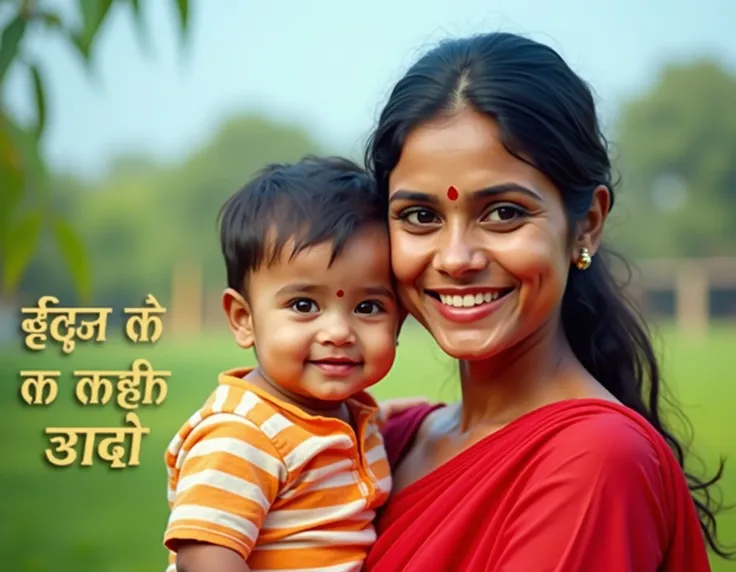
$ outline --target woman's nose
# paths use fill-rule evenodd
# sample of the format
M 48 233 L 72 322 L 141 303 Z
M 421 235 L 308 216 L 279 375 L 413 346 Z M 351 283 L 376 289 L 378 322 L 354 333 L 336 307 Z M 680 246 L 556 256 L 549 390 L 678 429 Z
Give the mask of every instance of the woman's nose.
M 484 270 L 488 265 L 488 257 L 483 249 L 472 244 L 465 237 L 459 236 L 450 239 L 448 243 L 442 246 L 437 252 L 434 259 L 434 266 L 436 270 L 454 278 L 461 278 L 473 273 Z

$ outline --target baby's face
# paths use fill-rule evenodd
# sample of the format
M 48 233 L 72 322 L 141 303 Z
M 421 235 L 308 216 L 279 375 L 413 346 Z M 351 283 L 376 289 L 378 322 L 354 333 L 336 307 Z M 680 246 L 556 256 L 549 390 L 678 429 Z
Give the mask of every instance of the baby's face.
M 329 402 L 342 400 L 374 384 L 387 375 L 394 361 L 398 326 L 398 308 L 392 285 L 388 235 L 379 225 L 365 229 L 349 240 L 340 254 L 330 265 L 332 246 L 329 242 L 305 250 L 289 261 L 291 249 L 287 246 L 279 260 L 252 273 L 248 281 L 249 302 L 256 350 L 261 371 L 288 396 Z

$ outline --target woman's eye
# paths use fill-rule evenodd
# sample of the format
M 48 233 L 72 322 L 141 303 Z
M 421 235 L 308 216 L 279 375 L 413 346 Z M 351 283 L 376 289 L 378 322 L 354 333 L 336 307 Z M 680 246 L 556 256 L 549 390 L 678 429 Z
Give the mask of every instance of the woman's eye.
M 293 310 L 299 313 L 310 313 L 320 311 L 317 305 L 314 301 L 307 299 L 299 299 L 292 302 L 290 306 Z
M 420 225 L 432 224 L 438 221 L 437 216 L 431 211 L 424 209 L 416 209 L 405 213 L 402 218 L 411 224 Z
M 370 315 L 378 314 L 383 311 L 383 307 L 377 302 L 373 301 L 366 301 L 362 302 L 356 307 L 355 312 L 359 314 Z
M 518 207 L 507 205 L 502 205 L 491 210 L 486 217 L 487 220 L 491 222 L 506 222 L 522 216 L 526 214 L 526 212 Z

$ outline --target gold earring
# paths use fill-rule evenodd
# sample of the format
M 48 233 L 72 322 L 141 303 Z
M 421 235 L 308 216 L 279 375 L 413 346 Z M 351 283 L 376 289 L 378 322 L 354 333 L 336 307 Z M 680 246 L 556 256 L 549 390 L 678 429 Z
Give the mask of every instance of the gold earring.
M 592 259 L 589 252 L 587 248 L 584 247 L 580 249 L 579 255 L 576 261 L 576 266 L 579 270 L 583 271 L 588 269 L 592 263 Z

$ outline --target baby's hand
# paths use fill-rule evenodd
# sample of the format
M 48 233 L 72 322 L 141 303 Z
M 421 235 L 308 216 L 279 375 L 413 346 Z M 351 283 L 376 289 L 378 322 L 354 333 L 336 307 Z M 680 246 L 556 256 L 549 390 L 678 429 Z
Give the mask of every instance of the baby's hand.
M 177 572 L 250 572 L 250 569 L 240 555 L 234 551 L 224 547 L 209 544 L 192 542 L 182 545 L 177 552 L 176 568 Z
M 379 407 L 382 415 L 385 420 L 388 420 L 412 407 L 420 405 L 426 405 L 430 403 L 428 399 L 421 397 L 413 397 L 409 398 L 401 398 L 386 400 L 379 402 Z

